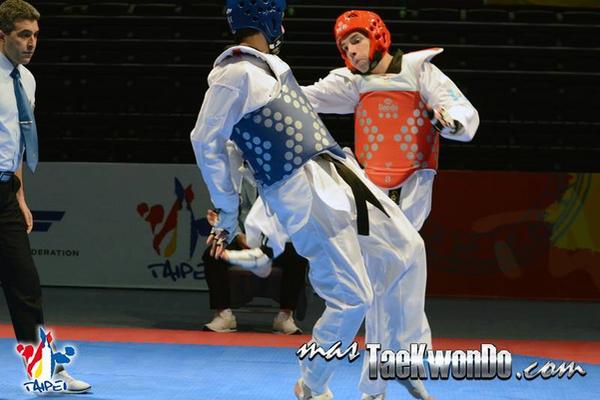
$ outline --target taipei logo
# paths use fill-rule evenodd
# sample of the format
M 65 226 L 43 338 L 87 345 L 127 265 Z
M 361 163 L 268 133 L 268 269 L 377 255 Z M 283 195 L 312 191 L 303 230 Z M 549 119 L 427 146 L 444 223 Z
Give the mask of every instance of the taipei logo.
M 183 279 L 190 279 L 197 280 L 204 279 L 202 266 L 195 264 L 191 261 L 194 256 L 201 237 L 209 234 L 211 227 L 205 218 L 198 218 L 195 214 L 193 208 L 195 194 L 191 185 L 184 187 L 178 178 L 174 178 L 173 199 L 170 205 L 156 204 L 150 204 L 141 201 L 137 206 L 136 210 L 139 216 L 147 223 L 151 233 L 153 250 L 157 256 L 166 258 L 164 262 L 153 263 L 147 267 L 155 279 L 166 279 L 174 282 Z
M 39 394 L 45 393 L 60 392 L 66 390 L 67 384 L 62 380 L 54 378 L 57 366 L 69 363 L 75 354 L 75 348 L 71 346 L 65 347 L 63 352 L 58 351 L 53 344 L 54 339 L 51 332 L 46 332 L 40 326 L 40 342 L 36 347 L 31 344 L 18 344 L 16 348 L 17 352 L 23 359 L 29 380 L 24 383 L 25 391 Z

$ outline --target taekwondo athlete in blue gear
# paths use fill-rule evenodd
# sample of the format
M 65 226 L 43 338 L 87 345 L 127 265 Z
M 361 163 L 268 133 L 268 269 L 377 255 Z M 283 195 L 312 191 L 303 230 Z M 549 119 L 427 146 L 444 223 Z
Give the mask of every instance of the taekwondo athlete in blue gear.
M 323 123 L 312 108 L 289 69 L 280 79 L 281 89 L 279 95 L 270 102 L 253 112 L 245 115 L 235 126 L 231 138 L 243 153 L 245 159 L 250 165 L 254 173 L 254 178 L 259 184 L 268 186 L 288 177 L 313 157 L 326 151 L 330 152 L 344 159 L 346 155 L 332 137 Z M 306 135 L 302 133 L 305 127 L 311 129 L 315 133 Z
M 234 141 L 253 171 L 266 213 L 276 219 L 284 235 L 289 238 L 299 254 L 308 259 L 310 266 L 309 278 L 316 291 L 325 301 L 326 309 L 313 328 L 313 342 L 326 349 L 340 340 L 345 348 L 351 344 L 373 300 L 373 291 L 361 254 L 361 237 L 380 244 L 378 250 L 390 255 L 393 262 L 386 263 L 385 273 L 399 276 L 425 255 L 422 239 L 398 209 L 382 192 L 372 188 L 357 164 L 348 154 L 342 153 L 299 90 L 288 65 L 275 55 L 283 28 L 282 23 L 285 1 L 227 1 L 227 15 L 233 33 L 237 33 L 238 45 L 228 49 L 217 58 L 208 79 L 209 86 L 191 138 L 198 165 L 219 215 L 214 235 L 208 240 L 215 245 L 215 254 L 221 256 L 222 248 L 235 232 L 237 221 L 238 197 L 232 183 L 227 144 Z M 324 400 L 334 398 L 328 386 L 336 364 L 317 357 L 301 361 L 301 377 L 296 385 L 295 393 L 298 399 Z M 400 232 L 397 226 L 406 226 L 407 230 Z M 359 225 L 363 234 L 359 237 Z
M 243 29 L 254 29 L 260 31 L 265 37 L 267 41 L 270 54 L 278 55 L 283 42 L 284 27 L 282 23 L 286 7 L 285 0 L 243 0 L 239 1 L 227 1 L 226 6 L 226 13 L 231 32 L 235 33 Z

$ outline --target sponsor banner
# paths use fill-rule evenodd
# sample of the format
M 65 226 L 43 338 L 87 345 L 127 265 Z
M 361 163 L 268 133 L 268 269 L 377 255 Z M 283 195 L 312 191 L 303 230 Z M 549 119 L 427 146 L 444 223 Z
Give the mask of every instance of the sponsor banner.
M 469 171 L 441 171 L 435 181 L 432 212 L 421 232 L 426 242 L 428 258 L 428 294 L 438 296 L 529 298 L 550 299 L 600 299 L 600 211 L 600 174 L 586 174 Z M 195 165 L 124 164 L 96 163 L 42 163 L 34 177 L 27 173 L 25 180 L 28 203 L 35 216 L 34 231 L 31 236 L 32 251 L 44 285 L 193 289 L 206 288 L 201 257 L 210 228 L 204 216 L 210 205 L 209 196 Z
M 571 299 L 600 300 L 600 207 L 600 174 L 578 173 L 549 173 L 462 171 L 441 171 L 435 182 L 432 212 L 422 231 L 428 253 L 428 294 L 442 296 L 527 298 L 546 299 Z
M 25 178 L 26 198 L 34 216 L 34 231 L 30 234 L 32 251 L 43 285 L 189 289 L 206 288 L 201 258 L 209 228 L 205 218 L 206 210 L 210 205 L 209 197 L 196 165 L 121 164 L 99 163 L 41 163 L 35 175 L 27 174 Z

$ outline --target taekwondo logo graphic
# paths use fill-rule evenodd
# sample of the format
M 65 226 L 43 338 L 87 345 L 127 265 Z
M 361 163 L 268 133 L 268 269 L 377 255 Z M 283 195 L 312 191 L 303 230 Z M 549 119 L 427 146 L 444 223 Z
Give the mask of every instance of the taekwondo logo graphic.
M 365 355 L 368 359 L 368 367 L 369 379 L 373 380 L 378 379 L 390 380 L 394 379 L 447 380 L 451 378 L 459 380 L 486 380 L 498 378 L 502 380 L 509 380 L 513 375 L 513 363 L 511 351 L 506 350 L 499 350 L 495 345 L 488 343 L 482 343 L 479 349 L 466 350 L 437 350 L 427 349 L 427 343 L 411 343 L 408 349 L 395 350 L 383 349 L 380 343 L 365 343 Z M 537 361 L 533 361 L 523 370 L 515 373 L 516 380 L 531 380 L 541 377 L 545 380 L 555 378 L 562 379 L 565 375 L 569 380 L 578 375 L 584 378 L 587 374 L 584 368 L 572 361 L 563 362 L 559 364 L 549 361 L 540 367 Z M 343 349 L 341 341 L 336 342 L 328 350 L 311 341 L 302 345 L 295 353 L 300 360 L 307 358 L 312 361 L 316 356 L 322 358 L 326 361 L 339 360 L 347 357 L 351 363 L 360 357 L 357 342 L 353 342 L 348 348 Z
M 58 352 L 52 344 L 54 339 L 51 332 L 46 332 L 40 326 L 40 343 L 36 346 L 29 344 L 18 344 L 16 348 L 17 353 L 23 358 L 28 376 L 30 380 L 24 383 L 26 391 L 38 394 L 42 393 L 61 392 L 68 388 L 65 381 L 58 379 L 53 379 L 58 365 L 69 363 L 75 354 L 75 348 L 71 346 L 64 347 L 64 352 Z
M 200 280 L 205 278 L 201 263 L 193 265 L 191 261 L 195 254 L 199 239 L 203 236 L 208 236 L 211 228 L 205 218 L 196 218 L 192 207 L 195 197 L 191 184 L 184 188 L 179 179 L 174 178 L 174 192 L 175 198 L 169 209 L 168 213 L 164 212 L 166 207 L 161 204 L 150 205 L 145 202 L 137 204 L 137 214 L 148 223 L 152 236 L 152 247 L 157 255 L 167 258 L 164 262 L 151 264 L 147 267 L 155 279 L 169 279 L 174 282 L 183 279 L 189 279 Z M 171 262 L 172 258 L 183 258 L 182 262 Z

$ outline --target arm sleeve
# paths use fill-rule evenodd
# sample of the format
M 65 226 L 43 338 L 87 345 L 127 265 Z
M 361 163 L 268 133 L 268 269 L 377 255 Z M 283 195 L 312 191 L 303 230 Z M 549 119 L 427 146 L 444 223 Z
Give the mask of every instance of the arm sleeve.
M 359 93 L 354 83 L 348 78 L 332 72 L 327 77 L 323 78 L 311 85 L 301 87 L 311 104 L 317 113 L 345 114 L 352 114 L 360 99 Z
M 217 84 L 212 85 L 207 91 L 195 126 L 191 134 L 191 140 L 197 163 L 210 194 L 212 202 L 216 208 L 232 213 L 237 213 L 239 204 L 238 194 L 234 187 L 231 177 L 230 164 L 226 144 L 231 134 L 233 127 L 243 115 L 243 108 L 244 100 L 240 89 L 227 85 Z
M 462 124 L 462 128 L 454 134 L 444 135 L 447 139 L 451 139 L 466 142 L 472 140 L 476 132 L 479 125 L 479 116 L 477 111 L 449 77 L 447 76 L 434 65 L 429 62 L 424 62 L 419 77 L 419 84 L 421 94 L 432 108 L 444 107 L 453 118 Z

